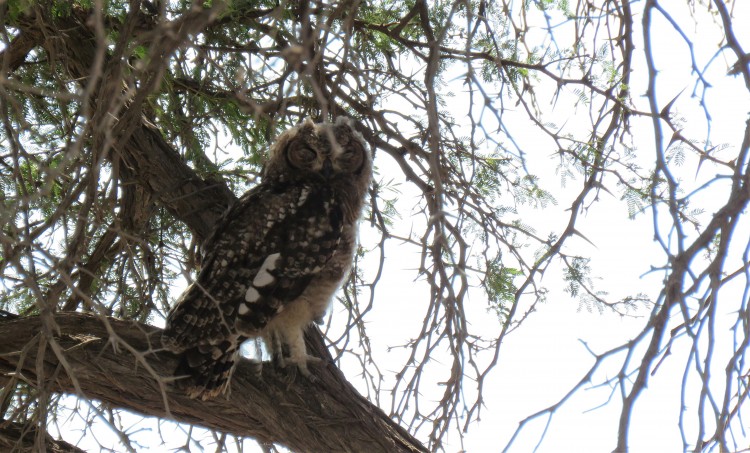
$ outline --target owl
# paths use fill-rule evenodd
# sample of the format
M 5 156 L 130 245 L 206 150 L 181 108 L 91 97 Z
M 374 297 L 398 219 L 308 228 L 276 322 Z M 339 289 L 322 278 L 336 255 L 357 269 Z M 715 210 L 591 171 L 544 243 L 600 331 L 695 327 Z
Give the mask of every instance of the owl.
M 175 373 L 177 383 L 192 398 L 208 399 L 225 392 L 228 387 L 239 347 L 247 338 L 262 338 L 269 353 L 280 366 L 295 365 L 303 375 L 309 375 L 308 362 L 318 360 L 307 353 L 303 337 L 304 329 L 313 321 L 322 318 L 333 296 L 350 269 L 356 244 L 358 221 L 372 177 L 372 157 L 365 140 L 354 128 L 352 120 L 340 116 L 334 123 L 313 123 L 310 119 L 282 133 L 271 146 L 268 160 L 262 172 L 262 182 L 246 193 L 227 211 L 203 246 L 203 263 L 197 278 L 179 298 L 169 314 L 162 338 L 164 348 L 180 355 L 180 362 Z

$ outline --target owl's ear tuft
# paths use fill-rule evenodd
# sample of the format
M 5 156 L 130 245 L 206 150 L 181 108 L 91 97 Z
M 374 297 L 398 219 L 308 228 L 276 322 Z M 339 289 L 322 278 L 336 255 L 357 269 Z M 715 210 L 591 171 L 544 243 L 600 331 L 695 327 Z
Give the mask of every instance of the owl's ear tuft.
M 343 116 L 337 116 L 334 122 L 335 126 L 348 126 L 353 132 L 357 132 L 357 122 L 353 119 L 351 117 Z
M 371 152 L 367 142 L 362 134 L 358 129 L 361 129 L 360 124 L 354 119 L 350 117 L 344 116 L 338 116 L 335 120 L 334 124 L 334 128 L 338 130 L 342 127 L 347 127 L 350 131 L 350 135 L 363 146 L 369 158 L 371 158 Z

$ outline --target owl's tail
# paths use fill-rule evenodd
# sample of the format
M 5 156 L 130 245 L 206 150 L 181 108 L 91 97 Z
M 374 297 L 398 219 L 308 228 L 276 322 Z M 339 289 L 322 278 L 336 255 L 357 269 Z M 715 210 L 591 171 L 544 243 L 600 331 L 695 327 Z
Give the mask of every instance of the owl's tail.
M 216 345 L 202 345 L 185 350 L 181 355 L 180 361 L 175 371 L 176 385 L 185 391 L 190 398 L 199 398 L 203 400 L 207 400 L 219 395 L 226 393 L 234 367 L 240 342 L 224 341 Z

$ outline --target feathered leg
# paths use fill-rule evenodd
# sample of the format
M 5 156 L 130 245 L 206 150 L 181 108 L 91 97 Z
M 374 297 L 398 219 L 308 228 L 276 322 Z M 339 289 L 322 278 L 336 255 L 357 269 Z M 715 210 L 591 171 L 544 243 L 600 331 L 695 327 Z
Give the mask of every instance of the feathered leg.
M 218 395 L 227 393 L 231 376 L 234 370 L 239 346 L 242 342 L 238 340 L 232 341 L 226 340 L 216 345 L 202 345 L 186 350 L 181 354 L 181 358 L 175 373 L 176 385 L 184 390 L 190 398 L 199 398 L 205 401 Z

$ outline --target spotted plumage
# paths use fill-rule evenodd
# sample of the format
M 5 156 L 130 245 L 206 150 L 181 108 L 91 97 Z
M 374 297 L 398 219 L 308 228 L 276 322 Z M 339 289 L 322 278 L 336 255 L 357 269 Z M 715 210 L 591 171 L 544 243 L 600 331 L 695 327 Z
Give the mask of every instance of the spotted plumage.
M 308 120 L 280 135 L 271 148 L 261 183 L 246 193 L 229 209 L 205 244 L 203 265 L 197 279 L 180 297 L 168 317 L 162 343 L 168 349 L 182 356 L 176 374 L 178 383 L 191 397 L 210 398 L 225 391 L 228 386 L 239 345 L 248 338 L 262 337 L 268 349 L 280 365 L 294 364 L 306 375 L 308 360 L 302 333 L 310 322 L 323 316 L 333 295 L 350 268 L 356 242 L 356 227 L 372 174 L 371 154 L 361 135 L 354 130 L 351 120 L 340 117 L 334 124 L 327 123 L 315 124 Z

